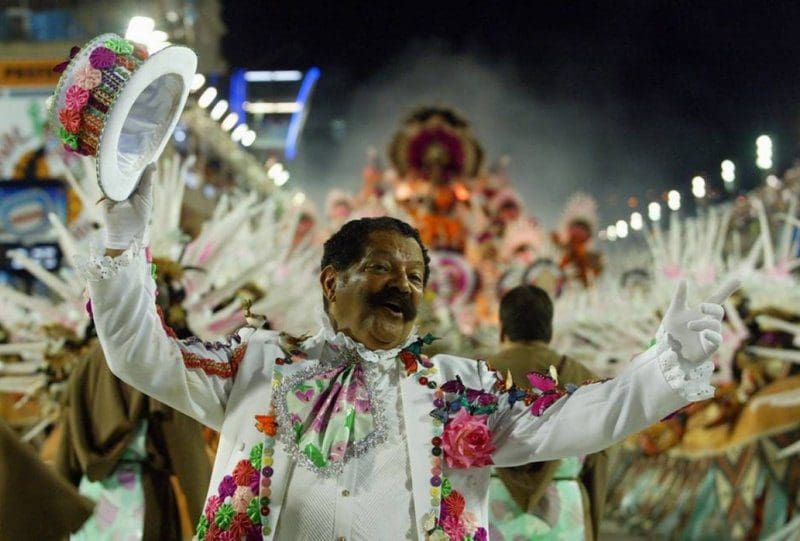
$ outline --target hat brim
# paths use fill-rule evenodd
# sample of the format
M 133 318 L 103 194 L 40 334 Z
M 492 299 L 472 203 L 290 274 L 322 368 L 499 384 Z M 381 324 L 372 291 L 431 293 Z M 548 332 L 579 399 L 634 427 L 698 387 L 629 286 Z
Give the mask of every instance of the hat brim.
M 114 201 L 125 201 L 136 188 L 144 169 L 161 155 L 183 111 L 197 65 L 197 58 L 193 50 L 180 46 L 170 46 L 151 55 L 131 77 L 110 109 L 98 146 L 97 159 L 97 176 L 100 188 L 105 196 Z

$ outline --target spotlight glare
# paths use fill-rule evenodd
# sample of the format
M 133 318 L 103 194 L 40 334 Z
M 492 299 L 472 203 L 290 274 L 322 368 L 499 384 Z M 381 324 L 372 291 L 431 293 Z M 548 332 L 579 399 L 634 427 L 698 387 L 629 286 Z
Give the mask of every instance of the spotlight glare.
M 648 218 L 652 221 L 659 221 L 661 218 L 661 205 L 656 202 L 651 202 L 648 206 Z
M 630 219 L 630 227 L 635 231 L 640 231 L 643 227 L 643 218 L 640 212 L 632 212 Z
M 616 233 L 618 238 L 626 238 L 628 234 L 628 225 L 626 221 L 622 220 L 618 220 L 616 223 Z
M 616 226 L 614 225 L 609 225 L 606 229 L 606 236 L 609 241 L 615 241 L 617 238 Z
M 244 135 L 249 129 L 247 125 L 243 123 L 239 125 L 232 131 L 231 135 L 231 139 L 235 142 L 239 142 Z
M 228 102 L 224 99 L 217 102 L 210 112 L 210 116 L 213 120 L 218 121 L 223 115 L 226 111 L 228 107 Z
M 220 125 L 223 131 L 229 131 L 235 126 L 238 121 L 238 114 L 234 112 L 230 112 L 225 118 Z
M 152 18 L 143 16 L 135 16 L 130 19 L 124 38 L 136 41 L 147 41 L 147 40 L 155 28 L 155 22 Z
M 213 87 L 208 87 L 201 95 L 198 100 L 198 107 L 205 108 L 209 106 L 217 96 L 217 89 Z
M 706 183 L 704 177 L 697 176 L 692 179 L 692 192 L 695 197 L 699 199 L 706 197 Z
M 288 181 L 290 177 L 289 172 L 285 170 L 281 170 L 275 177 L 274 183 L 278 187 L 285 185 Z
M 724 182 L 730 183 L 735 181 L 735 167 L 734 163 L 730 160 L 724 160 L 721 164 L 721 177 Z
M 676 211 L 680 209 L 681 205 L 681 196 L 679 192 L 675 190 L 670 190 L 668 193 L 668 208 L 671 210 Z
M 256 134 L 253 130 L 249 130 L 241 137 L 241 144 L 246 147 L 250 147 L 254 142 L 256 138 Z
M 205 84 L 206 80 L 205 76 L 200 73 L 196 73 L 193 77 L 190 88 L 191 93 L 198 91 Z
M 771 138 L 767 135 L 760 135 L 756 140 L 757 147 L 765 149 L 772 149 L 772 142 Z
M 148 42 L 155 44 L 167 41 L 169 36 L 166 32 L 158 30 L 153 30 L 150 34 Z

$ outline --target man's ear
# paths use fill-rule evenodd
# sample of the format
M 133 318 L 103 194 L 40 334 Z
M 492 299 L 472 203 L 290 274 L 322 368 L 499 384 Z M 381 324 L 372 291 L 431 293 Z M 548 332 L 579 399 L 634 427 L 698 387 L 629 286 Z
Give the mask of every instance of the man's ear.
M 335 301 L 335 295 L 337 276 L 337 272 L 332 265 L 328 265 L 320 272 L 320 282 L 324 298 L 330 303 Z

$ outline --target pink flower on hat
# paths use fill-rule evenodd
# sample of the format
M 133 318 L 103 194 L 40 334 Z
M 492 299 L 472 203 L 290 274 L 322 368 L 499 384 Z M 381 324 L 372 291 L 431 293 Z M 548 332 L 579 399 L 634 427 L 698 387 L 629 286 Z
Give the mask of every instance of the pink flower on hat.
M 67 90 L 65 98 L 66 108 L 78 111 L 82 110 L 87 104 L 89 97 L 89 91 L 76 85 L 72 85 Z
M 492 434 L 487 425 L 487 415 L 472 415 L 462 408 L 455 417 L 452 417 L 446 425 L 442 437 L 442 445 L 447 463 L 451 468 L 461 468 L 480 467 L 493 464 L 492 455 L 495 449 L 492 443 Z
M 61 123 L 68 132 L 72 133 L 76 133 L 79 131 L 81 122 L 81 116 L 79 112 L 73 109 L 65 108 L 60 111 L 58 116 Z
M 102 77 L 101 72 L 90 65 L 86 64 L 80 68 L 75 72 L 74 81 L 76 85 L 86 90 L 90 90 L 96 87 L 101 83 Z
M 91 66 L 97 69 L 106 69 L 112 67 L 116 61 L 116 54 L 106 47 L 100 46 L 93 50 L 89 59 Z

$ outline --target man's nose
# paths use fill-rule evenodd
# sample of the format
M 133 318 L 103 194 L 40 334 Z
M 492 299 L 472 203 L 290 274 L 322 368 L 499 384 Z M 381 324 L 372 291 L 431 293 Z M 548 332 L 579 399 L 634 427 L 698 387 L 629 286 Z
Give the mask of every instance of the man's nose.
M 399 290 L 404 293 L 409 293 L 411 290 L 411 284 L 405 272 L 399 271 L 394 273 L 392 280 L 391 285 Z

